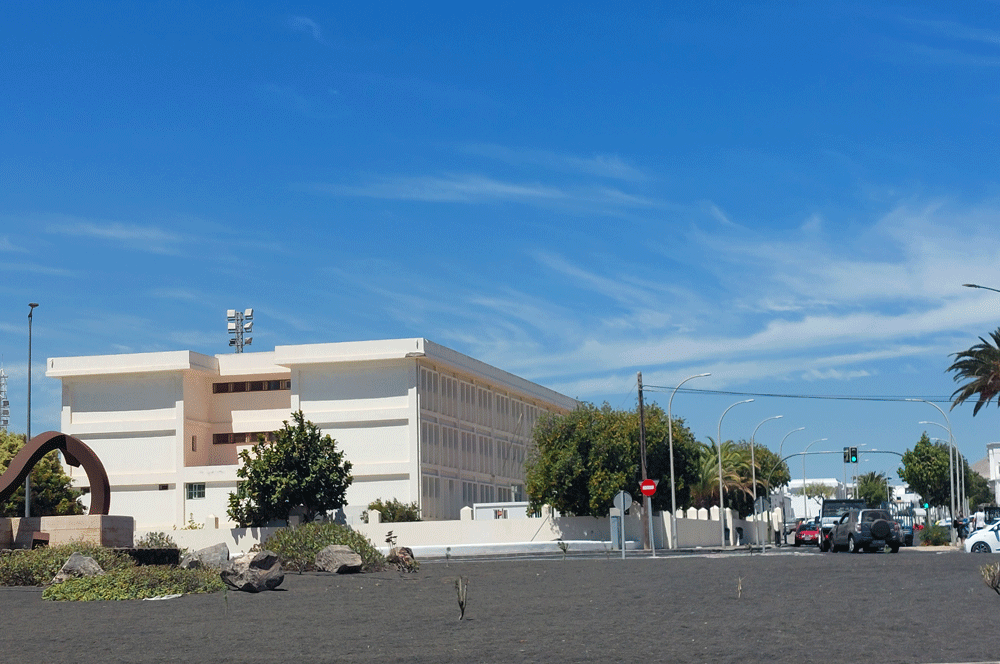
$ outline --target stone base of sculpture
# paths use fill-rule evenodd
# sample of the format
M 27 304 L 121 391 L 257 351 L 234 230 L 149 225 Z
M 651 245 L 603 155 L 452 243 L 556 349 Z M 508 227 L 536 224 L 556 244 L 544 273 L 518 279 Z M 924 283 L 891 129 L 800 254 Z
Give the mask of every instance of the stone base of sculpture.
M 51 516 L 20 518 L 0 518 L 0 549 L 26 549 L 32 547 L 32 543 L 38 533 L 43 533 L 48 535 L 47 545 L 53 546 L 75 542 L 82 540 L 105 547 L 116 548 L 129 548 L 133 547 L 134 521 L 132 516 L 80 515 L 78 516 Z

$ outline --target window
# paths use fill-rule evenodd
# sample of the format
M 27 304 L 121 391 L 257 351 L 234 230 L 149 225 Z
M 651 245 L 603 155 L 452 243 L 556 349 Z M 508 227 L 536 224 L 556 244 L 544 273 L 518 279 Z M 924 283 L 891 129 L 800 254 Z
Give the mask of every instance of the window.
M 237 433 L 219 433 L 213 434 L 213 444 L 255 444 L 259 441 L 259 437 L 263 436 L 266 442 L 273 442 L 275 439 L 275 432 L 241 432 Z
M 265 391 L 291 390 L 291 379 L 282 379 L 279 380 L 245 381 L 213 383 L 213 393 L 217 394 Z
M 186 500 L 204 499 L 206 494 L 206 487 L 205 483 L 189 483 L 185 485 L 186 489 Z
M 197 436 L 191 436 L 191 451 L 196 453 L 197 449 Z

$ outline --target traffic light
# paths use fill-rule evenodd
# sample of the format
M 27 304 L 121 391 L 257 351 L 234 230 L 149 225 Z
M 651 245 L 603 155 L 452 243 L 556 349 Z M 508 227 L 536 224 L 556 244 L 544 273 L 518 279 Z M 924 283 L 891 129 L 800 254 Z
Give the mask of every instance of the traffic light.
M 850 459 L 849 458 L 850 463 L 858 463 L 858 447 L 850 447 L 849 453 Z
M 850 460 L 850 448 L 848 447 L 844 447 L 843 449 L 844 461 L 845 464 L 849 462 Z

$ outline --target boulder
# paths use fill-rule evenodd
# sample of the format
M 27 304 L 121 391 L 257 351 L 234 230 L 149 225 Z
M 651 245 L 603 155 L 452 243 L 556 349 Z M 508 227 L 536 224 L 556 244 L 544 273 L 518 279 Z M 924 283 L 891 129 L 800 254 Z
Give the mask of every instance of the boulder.
M 362 557 L 345 545 L 329 545 L 318 553 L 315 560 L 315 565 L 318 570 L 340 574 L 357 573 L 361 572 L 362 564 Z
M 104 571 L 96 561 L 91 557 L 85 556 L 75 551 L 69 558 L 52 580 L 52 584 L 61 583 L 67 579 L 103 575 Z
M 388 562 L 397 566 L 397 568 L 403 571 L 415 571 L 417 566 L 413 552 L 409 547 L 393 547 L 390 551 L 387 557 Z
M 208 567 L 218 569 L 222 569 L 224 565 L 230 558 L 230 553 L 226 543 L 221 543 L 201 549 L 195 552 L 185 555 L 178 566 L 187 569 L 195 569 L 203 567 Z
M 273 590 L 282 583 L 284 576 L 277 554 L 271 551 L 265 550 L 254 554 L 247 554 L 228 561 L 224 565 L 220 573 L 221 580 L 231 589 L 254 593 L 266 590 Z

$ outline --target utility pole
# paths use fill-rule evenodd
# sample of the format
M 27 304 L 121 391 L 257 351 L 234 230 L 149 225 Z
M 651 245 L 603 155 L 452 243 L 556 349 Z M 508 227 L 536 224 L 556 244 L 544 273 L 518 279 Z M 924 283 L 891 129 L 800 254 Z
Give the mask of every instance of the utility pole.
M 644 419 L 643 386 L 641 372 L 637 372 L 638 388 L 638 403 L 639 411 L 640 433 L 641 481 L 647 480 L 646 449 Z M 642 543 L 644 550 L 650 547 L 652 533 L 650 532 L 649 525 L 651 521 L 651 496 L 643 496 L 643 509 L 646 516 L 643 520 Z

